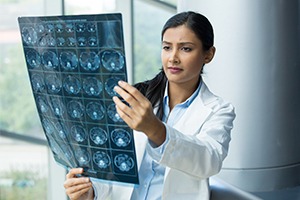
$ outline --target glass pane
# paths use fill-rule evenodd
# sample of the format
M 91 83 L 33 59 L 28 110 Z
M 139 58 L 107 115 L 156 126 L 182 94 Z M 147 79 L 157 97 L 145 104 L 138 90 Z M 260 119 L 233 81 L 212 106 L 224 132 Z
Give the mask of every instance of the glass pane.
M 154 0 L 156 1 L 170 5 L 174 7 L 178 6 L 177 5 L 177 0 Z
M 23 53 L 17 21 L 17 17 L 27 15 L 43 15 L 44 7 L 43 1 L 33 0 L 25 0 L 21 1 L 13 0 L 1 0 L 0 9 L 1 14 L 0 21 L 0 111 L 0 129 L 2 129 L 17 133 L 35 135 L 42 138 L 42 131 L 36 110 L 31 91 Z
M 46 146 L 36 145 L 31 144 L 23 142 L 19 142 L 11 139 L 8 139 L 4 137 L 0 137 L 0 158 L 1 162 L 0 169 L 0 200 L 18 200 L 16 199 L 29 200 L 36 199 L 43 200 L 47 199 L 47 187 L 48 165 L 48 155 Z
M 173 14 L 150 4 L 139 1 L 134 1 L 134 81 L 135 83 L 153 78 L 155 74 L 157 74 L 161 68 L 161 61 L 160 57 L 161 45 L 161 30 L 166 20 Z
M 77 0 L 65 0 L 65 13 L 68 14 L 91 14 L 109 12 L 114 12 L 116 9 L 116 0 L 91 0 L 87 1 Z
M 28 75 L 22 48 L 20 33 L 18 27 L 17 18 L 20 16 L 26 16 L 43 15 L 45 11 L 45 5 L 46 1 L 34 0 L 0 0 L 0 11 L 1 15 L 0 20 L 0 130 L 5 130 L 10 132 L 44 138 L 42 130 L 31 91 Z M 48 156 L 47 147 L 22 142 L 0 136 L 0 200 L 26 199 L 47 199 L 48 161 Z

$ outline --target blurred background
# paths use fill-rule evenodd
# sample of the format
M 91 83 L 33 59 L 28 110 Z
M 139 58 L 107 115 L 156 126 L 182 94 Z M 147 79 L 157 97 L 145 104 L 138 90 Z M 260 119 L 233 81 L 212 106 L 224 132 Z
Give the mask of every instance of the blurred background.
M 216 177 L 229 185 L 234 192 L 245 194 L 244 200 L 251 197 L 245 195 L 250 194 L 262 199 L 300 199 L 300 78 L 300 0 L 267 0 L 263 1 L 229 0 L 225 2 L 214 0 L 207 1 L 203 0 L 89 0 L 0 0 L 0 200 L 67 199 L 63 186 L 66 171 L 54 162 L 43 133 L 31 90 L 17 22 L 17 18 L 21 16 L 68 15 L 77 14 L 122 13 L 128 76 L 129 82 L 134 83 L 152 78 L 160 70 L 161 30 L 166 20 L 177 12 L 192 10 L 202 13 L 210 20 L 214 27 L 217 52 L 214 61 L 204 68 L 204 79 L 212 91 L 230 101 L 236 108 L 237 117 L 235 121 L 229 155 L 226 159 L 221 173 Z M 219 197 L 217 192 L 214 199 L 227 199 Z

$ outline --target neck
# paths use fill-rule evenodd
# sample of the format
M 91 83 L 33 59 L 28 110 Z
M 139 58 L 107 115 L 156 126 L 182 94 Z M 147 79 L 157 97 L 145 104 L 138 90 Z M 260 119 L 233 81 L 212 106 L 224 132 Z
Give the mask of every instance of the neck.
M 169 98 L 169 102 L 170 110 L 172 110 L 176 105 L 181 103 L 185 101 L 194 93 L 197 88 L 199 84 L 199 81 L 192 85 L 182 84 L 177 84 L 169 82 L 168 92 Z

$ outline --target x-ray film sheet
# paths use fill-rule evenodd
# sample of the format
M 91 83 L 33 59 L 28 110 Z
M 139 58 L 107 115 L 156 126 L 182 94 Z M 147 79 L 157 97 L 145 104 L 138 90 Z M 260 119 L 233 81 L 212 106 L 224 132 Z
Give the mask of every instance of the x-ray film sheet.
M 138 176 L 134 143 L 133 132 L 120 117 L 116 112 L 115 105 L 112 100 L 112 96 L 117 95 L 113 89 L 119 80 L 127 81 L 127 77 L 121 14 L 100 14 L 98 15 L 58 16 L 42 17 L 22 17 L 18 18 L 25 58 L 34 97 L 43 128 L 50 147 L 57 162 L 67 168 L 83 167 L 85 171 L 84 175 L 105 180 L 134 184 L 138 184 Z

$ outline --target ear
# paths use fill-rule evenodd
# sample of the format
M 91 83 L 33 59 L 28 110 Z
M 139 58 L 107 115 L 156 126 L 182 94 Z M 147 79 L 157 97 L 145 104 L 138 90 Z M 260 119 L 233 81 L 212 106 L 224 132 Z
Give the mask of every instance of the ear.
M 206 64 L 210 62 L 211 62 L 211 61 L 213 58 L 215 54 L 216 50 L 217 49 L 213 46 L 211 47 L 210 48 L 208 51 L 206 51 L 205 55 L 206 53 L 204 61 L 205 63 Z

